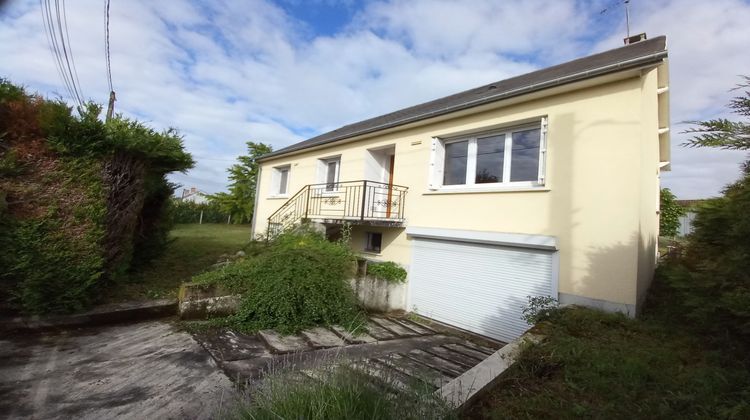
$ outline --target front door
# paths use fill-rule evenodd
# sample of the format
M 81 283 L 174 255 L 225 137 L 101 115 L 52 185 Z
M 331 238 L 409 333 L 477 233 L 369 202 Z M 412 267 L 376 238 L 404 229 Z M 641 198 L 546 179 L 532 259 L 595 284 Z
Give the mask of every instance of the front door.
M 389 218 L 391 217 L 393 193 L 393 179 L 394 171 L 395 155 L 389 155 L 389 161 L 387 169 L 387 184 L 388 184 L 386 217 Z

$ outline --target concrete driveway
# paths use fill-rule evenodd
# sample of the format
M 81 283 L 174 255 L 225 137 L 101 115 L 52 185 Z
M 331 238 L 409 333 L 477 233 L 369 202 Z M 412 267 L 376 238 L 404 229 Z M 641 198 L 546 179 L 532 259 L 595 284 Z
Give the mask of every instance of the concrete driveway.
M 353 336 L 341 327 L 316 328 L 291 336 L 282 336 L 270 330 L 248 335 L 228 330 L 206 332 L 193 337 L 165 321 L 151 321 L 125 325 L 93 327 L 0 337 L 0 418 L 67 419 L 203 419 L 216 418 L 235 408 L 242 394 L 228 378 L 248 386 L 250 391 L 261 382 L 266 373 L 279 367 L 292 369 L 313 377 L 318 368 L 347 359 L 376 380 L 380 377 L 398 378 L 404 383 L 421 379 L 435 390 L 464 373 L 504 345 L 463 335 L 455 331 L 406 319 L 381 316 L 369 318 L 366 334 Z
M 168 322 L 152 321 L 135 324 L 86 328 L 57 332 L 44 332 L 0 337 L 0 418 L 67 419 L 130 419 L 202 419 L 215 418 L 238 398 L 233 384 L 218 368 L 211 357 L 189 334 L 179 331 Z

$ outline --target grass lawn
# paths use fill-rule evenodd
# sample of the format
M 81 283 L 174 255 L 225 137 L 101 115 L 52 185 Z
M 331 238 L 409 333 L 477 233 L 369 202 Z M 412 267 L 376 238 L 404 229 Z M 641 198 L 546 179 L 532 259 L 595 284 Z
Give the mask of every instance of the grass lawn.
M 173 240 L 164 254 L 149 267 L 140 272 L 133 274 L 129 283 L 120 285 L 112 289 L 105 300 L 109 302 L 176 297 L 177 290 L 180 284 L 189 280 L 194 275 L 203 271 L 215 263 L 221 254 L 234 254 L 250 241 L 250 225 L 204 224 L 185 224 L 176 226 L 169 235 Z
M 690 331 L 689 326 L 675 322 L 670 315 L 670 296 L 656 285 L 643 317 L 637 320 L 583 308 L 564 309 L 537 327 L 548 339 L 542 343 L 527 348 L 517 363 L 502 375 L 498 383 L 463 414 L 466 418 L 750 418 L 750 377 L 747 354 L 740 343 L 720 342 Z

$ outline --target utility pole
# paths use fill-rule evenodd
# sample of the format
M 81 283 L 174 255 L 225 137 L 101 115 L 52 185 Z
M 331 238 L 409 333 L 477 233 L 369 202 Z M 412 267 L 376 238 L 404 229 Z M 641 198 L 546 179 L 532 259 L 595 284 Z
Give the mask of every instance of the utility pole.
M 108 106 L 106 116 L 106 121 L 108 121 L 112 118 L 114 110 L 114 104 L 116 100 L 115 93 L 116 92 L 112 91 L 110 93 Z

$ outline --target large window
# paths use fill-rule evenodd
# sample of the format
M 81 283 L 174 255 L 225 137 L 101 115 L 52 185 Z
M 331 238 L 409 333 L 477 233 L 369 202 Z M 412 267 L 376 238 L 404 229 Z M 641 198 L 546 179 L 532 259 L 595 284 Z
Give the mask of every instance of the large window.
M 544 185 L 545 129 L 546 121 L 542 119 L 541 123 L 522 125 L 506 129 L 449 139 L 434 139 L 436 173 L 430 188 L 458 189 L 467 187 L 482 188 L 497 186 L 509 186 L 530 187 Z
M 272 194 L 279 196 L 286 196 L 288 193 L 289 176 L 290 172 L 290 167 L 288 164 L 287 166 L 275 167 L 273 171 L 272 184 Z

